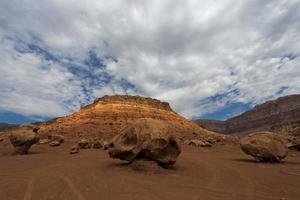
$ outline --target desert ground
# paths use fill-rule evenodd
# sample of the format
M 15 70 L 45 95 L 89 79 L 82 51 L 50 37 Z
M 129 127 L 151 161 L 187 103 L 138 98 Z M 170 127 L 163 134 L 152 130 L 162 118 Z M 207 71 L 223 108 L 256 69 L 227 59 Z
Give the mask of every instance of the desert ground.
M 121 199 L 142 200 L 166 199 L 217 200 L 235 199 L 250 200 L 274 200 L 278 199 L 299 200 L 300 196 L 300 153 L 292 151 L 283 163 L 272 164 L 268 163 L 258 163 L 242 152 L 238 146 L 217 146 L 209 148 L 198 148 L 182 145 L 182 152 L 174 166 L 170 169 L 156 168 L 144 170 L 138 170 L 125 162 L 111 159 L 105 151 L 97 149 L 81 150 L 79 154 L 72 155 L 68 154 L 72 144 L 70 140 L 58 147 L 50 147 L 46 145 L 33 145 L 28 155 L 12 155 L 13 149 L 8 140 L 0 143 L 0 199 L 7 200 L 87 200 L 112 199 L 117 200 Z

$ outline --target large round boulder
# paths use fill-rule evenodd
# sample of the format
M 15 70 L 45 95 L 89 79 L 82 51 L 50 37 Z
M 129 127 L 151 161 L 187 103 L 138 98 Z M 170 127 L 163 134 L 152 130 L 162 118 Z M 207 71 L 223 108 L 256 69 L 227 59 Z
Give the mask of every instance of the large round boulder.
M 12 132 L 9 137 L 11 143 L 15 148 L 15 153 L 20 155 L 29 153 L 28 152 L 28 151 L 32 145 L 37 143 L 39 140 L 39 138 L 36 133 L 38 129 L 31 125 L 22 125 L 17 129 L 13 131 Z
M 173 137 L 170 125 L 167 123 L 162 121 L 151 119 L 139 119 L 131 124 L 121 131 L 121 133 L 113 138 L 108 147 L 108 150 L 110 157 L 128 161 L 131 162 L 137 159 L 147 159 L 154 160 L 162 165 L 171 165 L 175 163 L 177 158 L 181 152 L 181 149 L 177 140 Z
M 258 161 L 280 162 L 283 159 L 287 156 L 288 152 L 288 150 L 286 146 L 279 136 L 278 138 L 276 134 L 269 132 L 256 132 L 258 133 L 253 133 L 246 136 L 240 140 L 240 145 L 242 150 L 247 154 L 252 156 Z

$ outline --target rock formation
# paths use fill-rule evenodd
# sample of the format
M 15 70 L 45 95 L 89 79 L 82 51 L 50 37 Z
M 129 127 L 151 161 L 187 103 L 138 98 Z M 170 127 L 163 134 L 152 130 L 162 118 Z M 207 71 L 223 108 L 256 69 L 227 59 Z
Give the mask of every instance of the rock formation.
M 29 125 L 25 125 L 21 126 L 17 129 L 11 132 L 11 133 L 9 137 L 11 143 L 15 148 L 15 153 L 20 155 L 29 153 L 28 152 L 28 151 L 32 145 L 37 143 L 39 140 L 39 138 L 36 133 L 37 129 L 33 126 Z
M 40 125 L 39 134 L 43 135 L 54 134 L 60 134 L 66 137 L 74 138 L 98 138 L 108 141 L 120 132 L 124 128 L 136 120 L 142 118 L 149 118 L 164 121 L 172 124 L 174 130 L 173 133 L 180 139 L 195 139 L 206 140 L 208 137 L 217 139 L 214 141 L 219 141 L 224 139 L 223 135 L 208 131 L 198 126 L 194 123 L 175 113 L 171 108 L 168 103 L 153 99 L 136 96 L 123 96 L 117 95 L 115 96 L 105 96 L 96 100 L 91 104 L 83 107 L 77 112 L 65 117 L 58 118 L 46 123 Z
M 288 152 L 287 148 L 283 141 L 276 134 L 269 132 L 259 132 L 255 133 L 252 133 L 245 137 L 240 140 L 241 149 L 247 154 L 252 156 L 258 161 L 262 161 L 279 162 L 287 156 Z
M 226 134 L 245 134 L 258 131 L 269 131 L 283 124 L 300 121 L 300 95 L 291 95 L 287 96 L 276 99 L 278 100 L 269 101 L 260 105 L 255 106 L 253 109 L 235 117 L 229 119 L 225 121 L 209 120 L 196 120 L 195 122 L 200 126 L 209 130 L 219 132 Z M 298 128 L 300 129 L 300 125 Z
M 177 158 L 181 152 L 181 150 L 178 142 L 173 135 L 173 129 L 172 125 L 166 122 L 161 121 L 152 119 L 139 119 L 124 129 L 119 135 L 115 136 L 109 145 L 108 151 L 111 157 L 131 162 L 138 158 L 145 159 L 149 159 L 154 160 L 163 165 L 171 165 L 175 163 Z

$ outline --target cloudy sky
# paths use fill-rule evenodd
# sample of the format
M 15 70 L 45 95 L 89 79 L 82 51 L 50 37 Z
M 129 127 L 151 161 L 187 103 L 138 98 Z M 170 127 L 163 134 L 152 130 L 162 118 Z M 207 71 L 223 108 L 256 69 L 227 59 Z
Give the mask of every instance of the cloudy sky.
M 285 95 L 300 93 L 300 0 L 216 0 L 212 1 L 196 0 L 153 0 L 149 1 L 133 0 L 41 0 L 37 1 L 23 0 L 0 0 L 0 121 L 14 123 L 44 120 L 74 112 L 82 105 L 88 104 L 96 98 L 108 94 L 126 94 L 148 96 L 169 102 L 174 110 L 189 118 L 206 118 L 225 119 L 246 110 L 259 103 Z

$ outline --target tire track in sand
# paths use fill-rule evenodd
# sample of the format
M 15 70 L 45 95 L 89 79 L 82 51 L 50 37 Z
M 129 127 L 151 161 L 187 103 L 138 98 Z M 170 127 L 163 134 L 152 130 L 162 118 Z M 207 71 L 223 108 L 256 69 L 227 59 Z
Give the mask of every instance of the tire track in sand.
M 79 200 L 86 200 L 86 199 L 76 187 L 73 183 L 68 177 L 63 174 L 60 174 L 59 177 L 64 181 L 65 181 L 73 193 L 77 198 Z
M 32 198 L 33 188 L 35 180 L 35 179 L 34 177 L 30 177 L 28 180 L 27 188 L 25 192 L 25 194 L 23 200 L 31 200 Z

